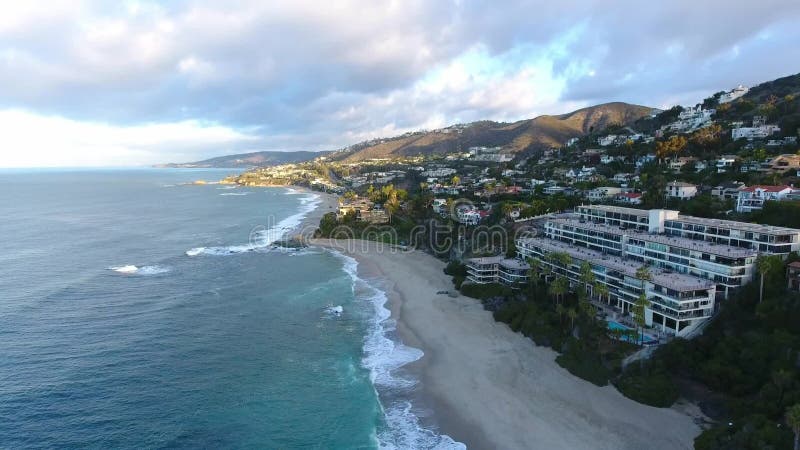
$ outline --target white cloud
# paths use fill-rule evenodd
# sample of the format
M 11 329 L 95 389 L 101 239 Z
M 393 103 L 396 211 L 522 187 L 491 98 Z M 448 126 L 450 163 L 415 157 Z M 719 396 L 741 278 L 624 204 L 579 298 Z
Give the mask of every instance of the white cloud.
M 194 121 L 131 126 L 120 126 L 71 120 L 60 117 L 44 116 L 17 110 L 1 110 L 0 115 L 0 135 L 4 141 L 0 155 L 0 167 L 119 166 L 161 163 L 170 161 L 185 162 L 202 155 L 211 156 L 232 152 L 231 150 L 251 148 L 258 143 L 258 138 L 219 125 L 205 124 Z
M 794 0 L 765 0 L 755 16 L 749 6 L 714 0 L 700 3 L 688 0 L 649 4 L 628 0 L 612 4 L 587 0 L 537 1 L 511 0 L 498 7 L 495 2 L 380 1 L 255 0 L 166 2 L 135 0 L 113 3 L 90 0 L 55 0 L 45 3 L 0 1 L 0 110 L 24 112 L 39 119 L 60 117 L 77 127 L 138 128 L 157 137 L 165 132 L 147 124 L 190 124 L 199 129 L 207 122 L 246 137 L 258 136 L 259 149 L 327 149 L 343 147 L 363 137 L 385 136 L 404 131 L 483 119 L 511 121 L 544 113 L 561 113 L 593 103 L 619 100 L 662 107 L 672 101 L 692 102 L 719 89 L 766 80 L 800 70 L 789 66 L 800 59 L 799 32 L 795 24 L 800 16 L 800 4 Z M 123 139 L 125 161 L 151 162 L 154 151 L 137 150 Z M 205 145 L 187 138 L 187 160 L 206 156 Z M 74 164 L 89 164 L 92 158 L 76 157 Z M 180 159 L 168 153 L 156 161 Z

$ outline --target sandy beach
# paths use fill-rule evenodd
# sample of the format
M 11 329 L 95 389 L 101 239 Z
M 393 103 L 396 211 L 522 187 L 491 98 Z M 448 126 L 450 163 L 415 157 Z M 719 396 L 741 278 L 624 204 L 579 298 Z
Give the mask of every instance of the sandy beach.
M 309 239 L 313 238 L 314 232 L 318 228 L 320 220 L 324 214 L 331 212 L 336 212 L 338 208 L 338 195 L 319 191 L 315 191 L 301 187 L 291 186 L 290 188 L 301 192 L 319 196 L 320 204 L 313 210 L 306 215 L 299 226 L 286 235 L 289 237 L 296 237 L 300 236 L 304 239 Z
M 405 343 L 423 349 L 425 356 L 408 367 L 420 378 L 420 388 L 426 403 L 433 409 L 434 420 L 442 432 L 474 449 L 690 449 L 701 430 L 689 416 L 674 409 L 663 409 L 646 406 L 625 398 L 611 386 L 599 387 L 573 376 L 556 364 L 555 353 L 510 330 L 505 324 L 495 322 L 476 300 L 461 296 L 453 297 L 436 293 L 445 290 L 454 291 L 450 278 L 443 273 L 444 263 L 425 253 L 416 251 L 392 251 L 373 242 L 314 240 L 312 244 L 333 248 L 355 258 L 359 263 L 359 276 L 368 279 L 380 279 L 386 288 L 393 317 L 397 320 L 399 336 Z

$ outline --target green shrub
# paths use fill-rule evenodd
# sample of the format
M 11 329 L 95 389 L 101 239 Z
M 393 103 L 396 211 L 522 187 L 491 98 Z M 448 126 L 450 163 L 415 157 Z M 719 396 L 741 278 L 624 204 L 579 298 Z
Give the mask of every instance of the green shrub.
M 659 407 L 669 407 L 678 399 L 679 393 L 678 389 L 671 377 L 667 372 L 629 369 L 625 371 L 621 377 L 616 380 L 615 385 L 622 394 L 638 402 L 652 406 Z
M 567 341 L 568 347 L 565 352 L 556 358 L 557 363 L 574 375 L 590 382 L 598 386 L 603 386 L 607 385 L 612 374 L 603 364 L 598 354 L 595 352 L 584 350 L 580 347 L 574 338 L 571 338 Z
M 496 283 L 481 284 L 475 283 L 465 283 L 461 285 L 460 291 L 463 295 L 482 300 L 494 297 L 506 296 L 510 294 L 510 289 L 503 285 Z

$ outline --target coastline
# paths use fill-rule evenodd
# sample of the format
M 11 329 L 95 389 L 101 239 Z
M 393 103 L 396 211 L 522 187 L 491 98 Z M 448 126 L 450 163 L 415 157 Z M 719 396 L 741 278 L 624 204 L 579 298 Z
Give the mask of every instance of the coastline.
M 454 291 L 450 279 L 443 273 L 444 263 L 420 251 L 392 251 L 378 243 L 362 241 L 333 241 L 313 239 L 310 244 L 338 251 L 357 260 L 359 277 L 382 280 L 388 300 L 387 306 L 397 324 L 397 334 L 403 343 L 420 349 L 425 353 L 422 358 L 403 367 L 419 380 L 416 394 L 421 408 L 432 410 L 431 419 L 441 432 L 471 448 L 620 449 L 654 448 L 658 449 L 693 448 L 693 438 L 701 431 L 690 416 L 676 408 L 662 409 L 642 405 L 624 397 L 611 386 L 599 387 L 573 376 L 555 363 L 555 351 L 535 345 L 528 339 L 498 322 L 475 300 L 459 295 L 454 297 L 435 293 L 441 291 Z
M 338 195 L 320 191 L 316 191 L 300 186 L 276 186 L 289 189 L 300 194 L 309 195 L 316 195 L 319 203 L 314 209 L 307 213 L 298 226 L 286 234 L 285 238 L 293 238 L 304 241 L 312 239 L 322 217 L 329 212 L 336 212 L 338 208 Z

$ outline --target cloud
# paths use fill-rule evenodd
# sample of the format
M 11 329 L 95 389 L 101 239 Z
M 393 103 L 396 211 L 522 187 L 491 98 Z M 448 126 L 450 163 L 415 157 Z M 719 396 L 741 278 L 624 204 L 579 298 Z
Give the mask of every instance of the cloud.
M 257 139 L 258 144 L 270 149 L 318 149 L 343 147 L 362 137 L 383 136 L 405 130 L 483 119 L 515 120 L 543 113 L 558 113 L 595 103 L 620 100 L 655 106 L 695 102 L 707 94 L 742 83 L 751 84 L 800 71 L 799 3 L 793 0 L 763 0 L 755 15 L 750 5 L 718 0 L 702 2 L 683 0 L 645 4 L 631 0 L 612 3 L 588 0 L 490 2 L 462 0 L 447 2 L 409 0 L 320 2 L 307 0 L 265 2 L 253 0 L 174 2 L 136 1 L 114 2 L 53 0 L 45 6 L 29 2 L 5 2 L 0 24 L 0 111 L 25 111 L 41 120 L 59 117 L 76 125 L 105 123 L 118 129 L 166 124 L 209 123 Z M 177 160 L 180 156 L 165 149 L 162 160 Z
M 16 110 L 0 111 L 0 134 L 3 140 L 2 167 L 100 166 L 121 166 L 162 163 L 167 154 L 181 162 L 190 160 L 202 155 L 207 157 L 257 148 L 261 139 L 224 126 L 189 121 L 128 126 L 122 126 L 71 120 L 58 117 L 47 117 Z

